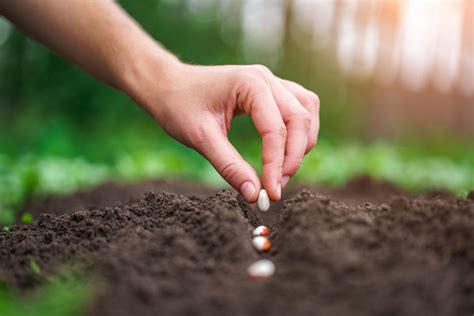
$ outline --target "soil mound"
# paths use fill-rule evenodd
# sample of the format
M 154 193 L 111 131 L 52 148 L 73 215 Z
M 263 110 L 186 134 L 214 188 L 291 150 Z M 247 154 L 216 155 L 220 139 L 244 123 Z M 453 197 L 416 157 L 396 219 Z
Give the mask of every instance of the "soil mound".
M 60 215 L 73 212 L 79 210 L 84 210 L 105 207 L 111 207 L 119 205 L 125 202 L 130 202 L 138 200 L 147 192 L 163 192 L 178 193 L 190 197 L 204 197 L 216 192 L 216 189 L 189 181 L 181 180 L 164 179 L 160 180 L 151 180 L 135 183 L 106 182 L 94 188 L 83 190 L 67 195 L 51 195 L 29 203 L 24 208 L 24 210 L 30 212 L 35 218 L 44 213 L 55 215 Z
M 29 211 L 36 215 L 42 212 L 46 202 L 62 216 L 40 215 L 33 224 L 16 226 L 9 232 L 0 232 L 0 280 L 23 291 L 28 291 L 43 282 L 65 262 L 102 282 L 103 289 L 87 309 L 86 315 L 388 315 L 470 315 L 474 308 L 474 200 L 445 196 L 408 197 L 395 188 L 387 189 L 384 183 L 372 202 L 367 201 L 367 192 L 378 190 L 376 182 L 357 187 L 354 181 L 346 187 L 336 190 L 321 188 L 301 191 L 284 202 L 280 210 L 271 210 L 264 216 L 231 191 L 224 190 L 208 195 L 211 189 L 202 187 L 191 190 L 192 197 L 153 190 L 142 196 L 136 185 L 118 185 L 120 194 L 105 193 L 120 197 L 117 201 L 103 197 L 111 206 L 95 205 L 89 197 L 96 195 L 100 204 L 100 192 L 111 185 L 67 197 L 49 199 L 31 204 Z M 250 243 L 252 228 L 262 223 L 270 224 L 273 247 L 268 254 L 261 255 L 253 249 Z M 276 274 L 270 279 L 257 281 L 247 278 L 246 267 L 263 256 L 270 259 L 276 264 Z M 35 260 L 42 269 L 42 274 L 31 273 L 30 259 Z M 339 198 L 345 191 L 347 200 Z M 363 205 L 346 201 L 363 201 Z M 358 187 L 363 192 L 356 198 Z M 324 190 L 332 194 L 321 195 Z

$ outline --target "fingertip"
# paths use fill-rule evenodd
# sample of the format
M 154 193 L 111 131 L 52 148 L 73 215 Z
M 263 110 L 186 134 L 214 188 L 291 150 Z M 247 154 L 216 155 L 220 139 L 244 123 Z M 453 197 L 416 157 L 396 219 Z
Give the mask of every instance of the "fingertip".
M 281 185 L 282 189 L 284 189 L 288 183 L 290 179 L 290 176 L 286 175 L 287 176 L 283 176 L 281 181 Z
M 279 201 L 281 198 L 281 183 L 278 183 L 272 187 L 266 188 L 265 188 L 267 192 L 270 199 L 275 202 Z
M 259 192 L 258 186 L 257 186 L 251 181 L 245 181 L 241 186 L 239 191 L 249 203 L 253 203 L 257 201 Z
M 276 192 L 276 200 L 274 201 L 279 201 L 281 198 L 281 183 L 280 181 L 277 185 Z
M 281 198 L 281 182 L 278 182 L 274 188 L 269 195 L 270 199 L 275 202 L 279 201 Z

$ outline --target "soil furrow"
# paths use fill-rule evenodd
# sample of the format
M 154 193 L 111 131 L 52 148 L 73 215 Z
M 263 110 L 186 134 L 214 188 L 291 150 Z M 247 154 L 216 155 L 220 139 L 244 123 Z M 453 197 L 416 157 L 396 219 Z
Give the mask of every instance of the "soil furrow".
M 259 212 L 231 191 L 224 190 L 210 194 L 214 190 L 183 182 L 184 194 L 160 192 L 169 184 L 172 192 L 179 192 L 180 182 L 149 182 L 137 185 L 105 185 L 67 197 L 52 197 L 31 204 L 28 208 L 38 220 L 28 225 L 19 225 L 8 232 L 0 233 L 0 280 L 24 292 L 33 289 L 65 265 L 86 275 L 101 285 L 96 298 L 87 308 L 86 315 L 215 315 L 462 315 L 474 312 L 474 200 L 459 198 L 437 192 L 416 198 L 407 195 L 391 186 L 363 178 L 340 189 L 314 188 L 304 191 L 297 186 L 287 201 L 275 205 L 266 213 Z M 263 257 L 271 259 L 276 264 L 276 272 L 270 279 L 257 281 L 249 279 L 245 273 L 248 265 Z M 273 246 L 268 254 L 259 254 L 251 245 L 251 230 L 261 223 L 270 227 Z M 35 260 L 42 269 L 40 274 L 31 271 L 30 259 Z M 54 215 L 39 215 L 49 208 L 53 210 Z M 94 205 L 103 195 L 105 200 Z

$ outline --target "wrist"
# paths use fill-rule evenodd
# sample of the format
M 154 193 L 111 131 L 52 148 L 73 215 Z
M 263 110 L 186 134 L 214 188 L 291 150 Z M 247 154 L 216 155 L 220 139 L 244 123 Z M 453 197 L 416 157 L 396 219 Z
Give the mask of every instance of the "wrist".
M 167 90 L 169 85 L 173 83 L 177 74 L 185 65 L 177 57 L 160 47 L 155 48 L 144 52 L 141 56 L 133 58 L 133 61 L 126 66 L 126 68 L 119 77 L 118 89 L 122 91 L 146 110 L 150 112 L 154 112 L 150 107 L 156 103 L 161 90 Z

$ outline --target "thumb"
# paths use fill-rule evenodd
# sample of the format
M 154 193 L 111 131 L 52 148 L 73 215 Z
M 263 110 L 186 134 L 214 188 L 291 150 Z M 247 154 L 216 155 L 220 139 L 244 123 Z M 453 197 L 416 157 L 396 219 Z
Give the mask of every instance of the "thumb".
M 227 182 L 244 196 L 248 202 L 252 203 L 256 201 L 261 187 L 260 181 L 255 170 L 242 157 L 229 141 L 226 135 L 216 126 L 208 126 L 207 131 L 207 140 L 200 148 L 196 148 L 213 166 L 217 171 Z

